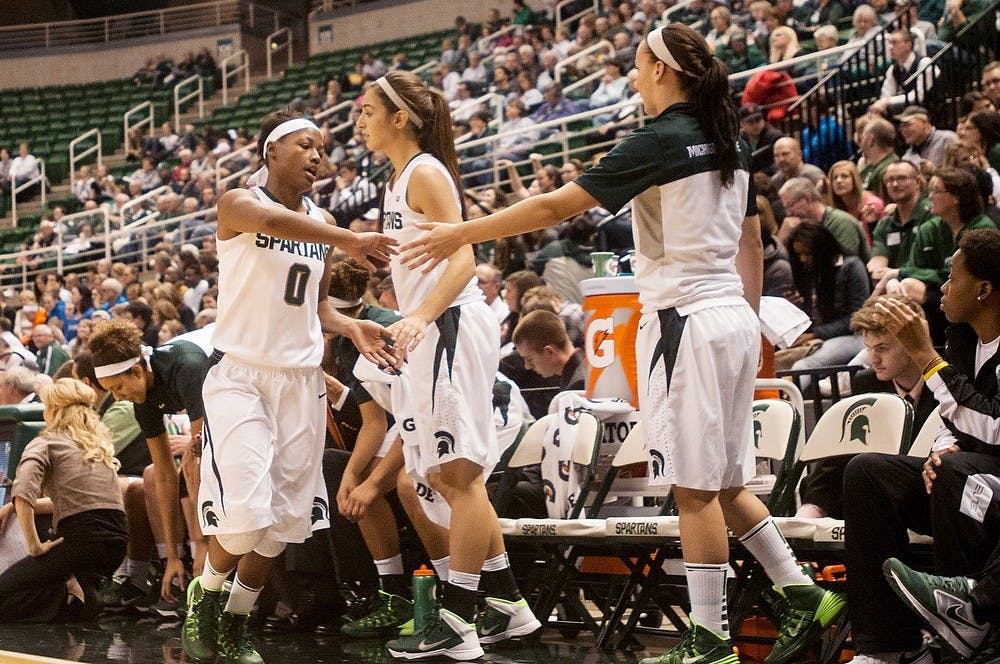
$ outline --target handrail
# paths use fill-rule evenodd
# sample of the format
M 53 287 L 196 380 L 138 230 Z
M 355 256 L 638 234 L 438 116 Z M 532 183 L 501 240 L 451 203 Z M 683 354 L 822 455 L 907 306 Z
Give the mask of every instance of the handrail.
M 786 60 L 759 66 L 745 71 L 732 73 L 728 77 L 731 83 L 750 78 L 757 73 L 764 71 L 792 68 L 818 60 L 824 59 L 850 51 L 854 51 L 861 47 L 857 44 L 844 44 L 836 47 L 802 55 Z
M 139 128 L 148 125 L 151 134 L 154 128 L 154 104 L 150 101 L 144 101 L 125 112 L 123 116 L 123 141 L 124 149 L 127 153 L 134 147 L 138 148 L 140 146 L 131 146 L 130 141 L 131 130 Z M 129 122 L 131 116 L 140 112 L 145 109 L 148 109 L 148 116 L 132 125 Z
M 256 153 L 257 149 L 256 143 L 252 143 L 235 150 L 231 151 L 221 157 L 216 161 L 215 176 L 217 194 L 222 194 L 221 185 L 226 181 L 229 176 L 223 177 L 222 172 L 222 165 L 229 161 L 235 160 L 236 158 Z
M 181 104 L 195 98 L 198 100 L 198 118 L 204 118 L 204 81 L 200 75 L 196 74 L 178 83 L 173 89 L 174 107 L 174 116 L 175 130 L 179 135 L 182 131 L 181 116 Z M 195 89 L 182 97 L 180 92 L 181 88 L 190 83 L 195 83 Z
M 283 49 L 287 49 L 287 67 L 291 67 L 293 60 L 292 44 L 293 40 L 292 32 L 288 26 L 275 31 L 268 35 L 265 41 L 266 61 L 266 73 L 268 81 L 273 78 L 272 67 L 272 57 L 279 51 Z M 285 35 L 285 41 L 281 42 L 277 42 L 277 37 Z
M 100 129 L 94 128 L 78 136 L 69 143 L 69 170 L 71 178 L 76 171 L 76 163 L 96 152 L 97 157 L 96 162 L 99 169 L 103 164 L 102 159 L 102 135 Z M 85 149 L 77 155 L 76 150 L 76 145 L 93 136 L 97 137 L 94 145 Z
M 605 50 L 609 56 L 613 57 L 616 52 L 612 43 L 603 39 L 589 46 L 576 53 L 569 56 L 558 62 L 555 66 L 555 78 L 557 82 L 561 81 L 562 70 L 572 63 L 597 50 Z
M 495 44 L 499 37 L 509 32 L 513 32 L 519 26 L 515 24 L 511 23 L 504 26 L 498 30 L 486 36 L 476 39 L 476 42 L 484 41 L 488 43 Z M 489 55 L 483 58 L 481 62 L 485 64 L 486 60 L 493 57 L 493 47 L 491 46 Z M 484 49 L 478 49 L 482 52 Z
M 318 125 L 329 116 L 334 115 L 340 111 L 346 109 L 351 109 L 354 105 L 354 100 L 345 100 L 329 108 L 320 111 L 312 116 L 313 121 Z
M 60 223 L 66 226 L 76 228 L 76 224 L 69 224 L 79 218 L 92 218 L 96 216 L 101 216 L 103 220 L 102 226 L 104 238 L 110 234 L 110 215 L 107 206 L 100 206 L 90 210 L 84 210 L 63 216 L 60 220 Z M 64 264 L 64 255 L 65 246 L 63 234 L 59 234 L 59 250 L 57 253 L 57 272 L 62 275 Z M 105 246 L 104 256 L 106 260 L 110 260 L 111 254 L 111 248 L 110 243 L 106 243 Z M 95 235 L 95 240 L 99 237 Z
M 592 6 L 584 9 L 566 19 L 562 19 L 561 9 L 565 6 L 578 2 L 578 0 L 560 0 L 556 5 L 554 9 L 555 17 L 555 34 L 558 35 L 563 23 L 571 23 L 591 13 L 597 14 L 599 9 L 599 0 L 594 0 Z
M 17 194 L 22 191 L 26 190 L 35 184 L 39 184 L 41 193 L 41 204 L 43 208 L 46 206 L 47 197 L 46 186 L 48 181 L 46 176 L 45 161 L 40 158 L 35 158 L 39 164 L 39 175 L 19 185 L 12 186 L 11 191 L 11 205 L 12 223 L 15 228 L 18 222 L 17 205 Z
M 161 185 L 140 196 L 134 198 L 123 204 L 120 209 L 120 213 L 123 227 L 127 227 L 126 219 L 127 215 L 132 209 L 140 206 L 150 200 L 155 200 L 156 197 L 172 192 L 172 187 L 165 185 Z
M 244 83 L 244 92 L 249 92 L 250 88 L 250 61 L 249 56 L 246 50 L 241 49 L 223 59 L 220 65 L 221 72 L 222 96 L 223 105 L 229 105 L 229 78 L 234 75 L 238 77 L 243 73 Z M 235 63 L 231 71 L 229 67 L 231 63 Z
M 434 58 L 422 64 L 411 70 L 411 72 L 415 75 L 421 76 L 425 72 L 430 70 L 439 65 L 440 63 L 439 59 Z
M 504 96 L 494 92 L 488 92 L 475 99 L 470 99 L 457 107 L 452 112 L 453 114 L 459 110 L 475 105 L 480 106 L 487 103 L 493 107 L 494 117 L 491 123 L 496 122 L 498 129 L 503 126 L 505 100 Z
M 213 26 L 236 24 L 240 22 L 240 0 L 217 0 L 194 5 L 116 15 L 101 18 L 28 24 L 0 27 L 0 51 L 24 51 L 112 42 L 153 35 L 161 35 Z
M 959 39 L 978 25 L 980 21 L 990 14 L 989 10 L 1000 5 L 1000 0 L 994 0 L 988 8 L 975 17 L 977 20 L 970 20 L 965 23 L 954 36 L 953 40 L 949 42 L 929 60 L 929 62 L 919 69 L 902 83 L 901 87 L 905 89 L 914 84 L 919 76 L 921 76 L 924 70 L 930 67 L 935 66 L 950 52 L 958 48 L 956 45 Z
M 670 23 L 669 17 L 678 11 L 687 7 L 692 4 L 694 0 L 679 0 L 681 1 L 669 7 L 662 13 L 661 18 L 664 24 Z
M 563 94 L 567 95 L 571 92 L 601 78 L 604 74 L 604 70 L 598 70 L 574 82 L 563 89 Z

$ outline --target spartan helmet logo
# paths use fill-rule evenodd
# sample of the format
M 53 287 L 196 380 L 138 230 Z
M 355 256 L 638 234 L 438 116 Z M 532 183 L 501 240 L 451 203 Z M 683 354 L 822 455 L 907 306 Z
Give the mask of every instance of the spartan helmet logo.
M 761 439 L 763 432 L 763 426 L 760 420 L 761 415 L 767 411 L 770 405 L 764 404 L 765 405 L 755 406 L 753 410 L 753 424 L 754 446 L 755 448 L 759 448 Z
M 876 398 L 866 398 L 858 401 L 845 415 L 842 424 L 841 442 L 848 442 L 856 440 L 860 441 L 864 446 L 868 444 L 867 438 L 871 431 L 871 426 L 868 414 L 872 406 L 876 402 Z
M 543 491 L 548 502 L 553 503 L 555 502 L 555 489 L 553 483 L 549 480 L 543 480 Z
M 560 479 L 564 481 L 568 481 L 570 473 L 570 461 L 560 461 L 559 464 L 558 474 Z
M 218 527 L 218 518 L 216 514 L 212 509 L 213 505 L 213 501 L 204 501 L 201 506 L 201 510 L 202 522 L 204 526 Z
M 565 422 L 569 425 L 576 425 L 579 420 L 579 416 L 583 409 L 579 409 L 571 407 L 567 407 L 564 411 L 564 416 Z
M 657 478 L 662 476 L 664 472 L 665 460 L 661 452 L 657 450 L 649 450 L 651 471 L 653 478 Z
M 437 451 L 439 458 L 443 457 L 450 453 L 454 453 L 455 449 L 455 437 L 450 433 L 444 430 L 440 430 L 434 433 L 437 444 Z
M 318 497 L 314 497 L 311 516 L 311 523 L 315 524 L 322 521 L 329 521 L 329 508 L 327 502 L 322 498 Z

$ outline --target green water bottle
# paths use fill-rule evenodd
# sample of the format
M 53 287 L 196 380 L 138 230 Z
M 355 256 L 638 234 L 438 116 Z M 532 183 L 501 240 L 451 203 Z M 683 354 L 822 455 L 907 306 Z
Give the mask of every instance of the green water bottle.
M 412 583 L 414 622 L 414 633 L 419 632 L 429 622 L 432 612 L 436 610 L 436 598 L 437 580 L 434 571 L 421 564 L 421 567 L 413 572 Z

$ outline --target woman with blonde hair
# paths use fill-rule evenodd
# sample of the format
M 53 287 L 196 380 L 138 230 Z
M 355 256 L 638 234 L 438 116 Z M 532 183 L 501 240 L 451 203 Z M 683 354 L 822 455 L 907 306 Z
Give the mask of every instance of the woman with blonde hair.
M 769 60 L 772 64 L 789 60 L 801 54 L 801 51 L 797 35 L 792 28 L 785 26 L 779 26 L 772 31 L 769 36 L 770 54 Z
M 871 227 L 881 218 L 884 207 L 884 203 L 881 198 L 863 188 L 860 173 L 856 165 L 852 161 L 842 160 L 833 164 L 828 173 L 830 200 L 832 207 L 848 212 L 852 216 L 860 222 L 868 243 L 871 243 Z
M 21 458 L 12 487 L 13 502 L 0 509 L 0 530 L 8 526 L 10 518 L 15 512 L 30 554 L 0 575 L 0 622 L 48 622 L 96 617 L 96 591 L 98 579 L 113 572 L 126 552 L 127 530 L 123 504 L 116 473 L 120 463 L 115 459 L 110 433 L 93 408 L 94 390 L 79 381 L 65 377 L 41 390 L 46 426 L 42 434 L 27 445 Z M 35 526 L 35 512 L 51 512 L 55 538 L 43 542 Z

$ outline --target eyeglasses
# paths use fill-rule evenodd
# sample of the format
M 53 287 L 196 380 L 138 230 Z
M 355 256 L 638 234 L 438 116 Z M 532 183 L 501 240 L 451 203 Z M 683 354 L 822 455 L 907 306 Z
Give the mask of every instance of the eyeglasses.
M 893 176 L 884 178 L 884 183 L 889 184 L 902 183 L 907 181 L 913 179 L 913 176 Z

